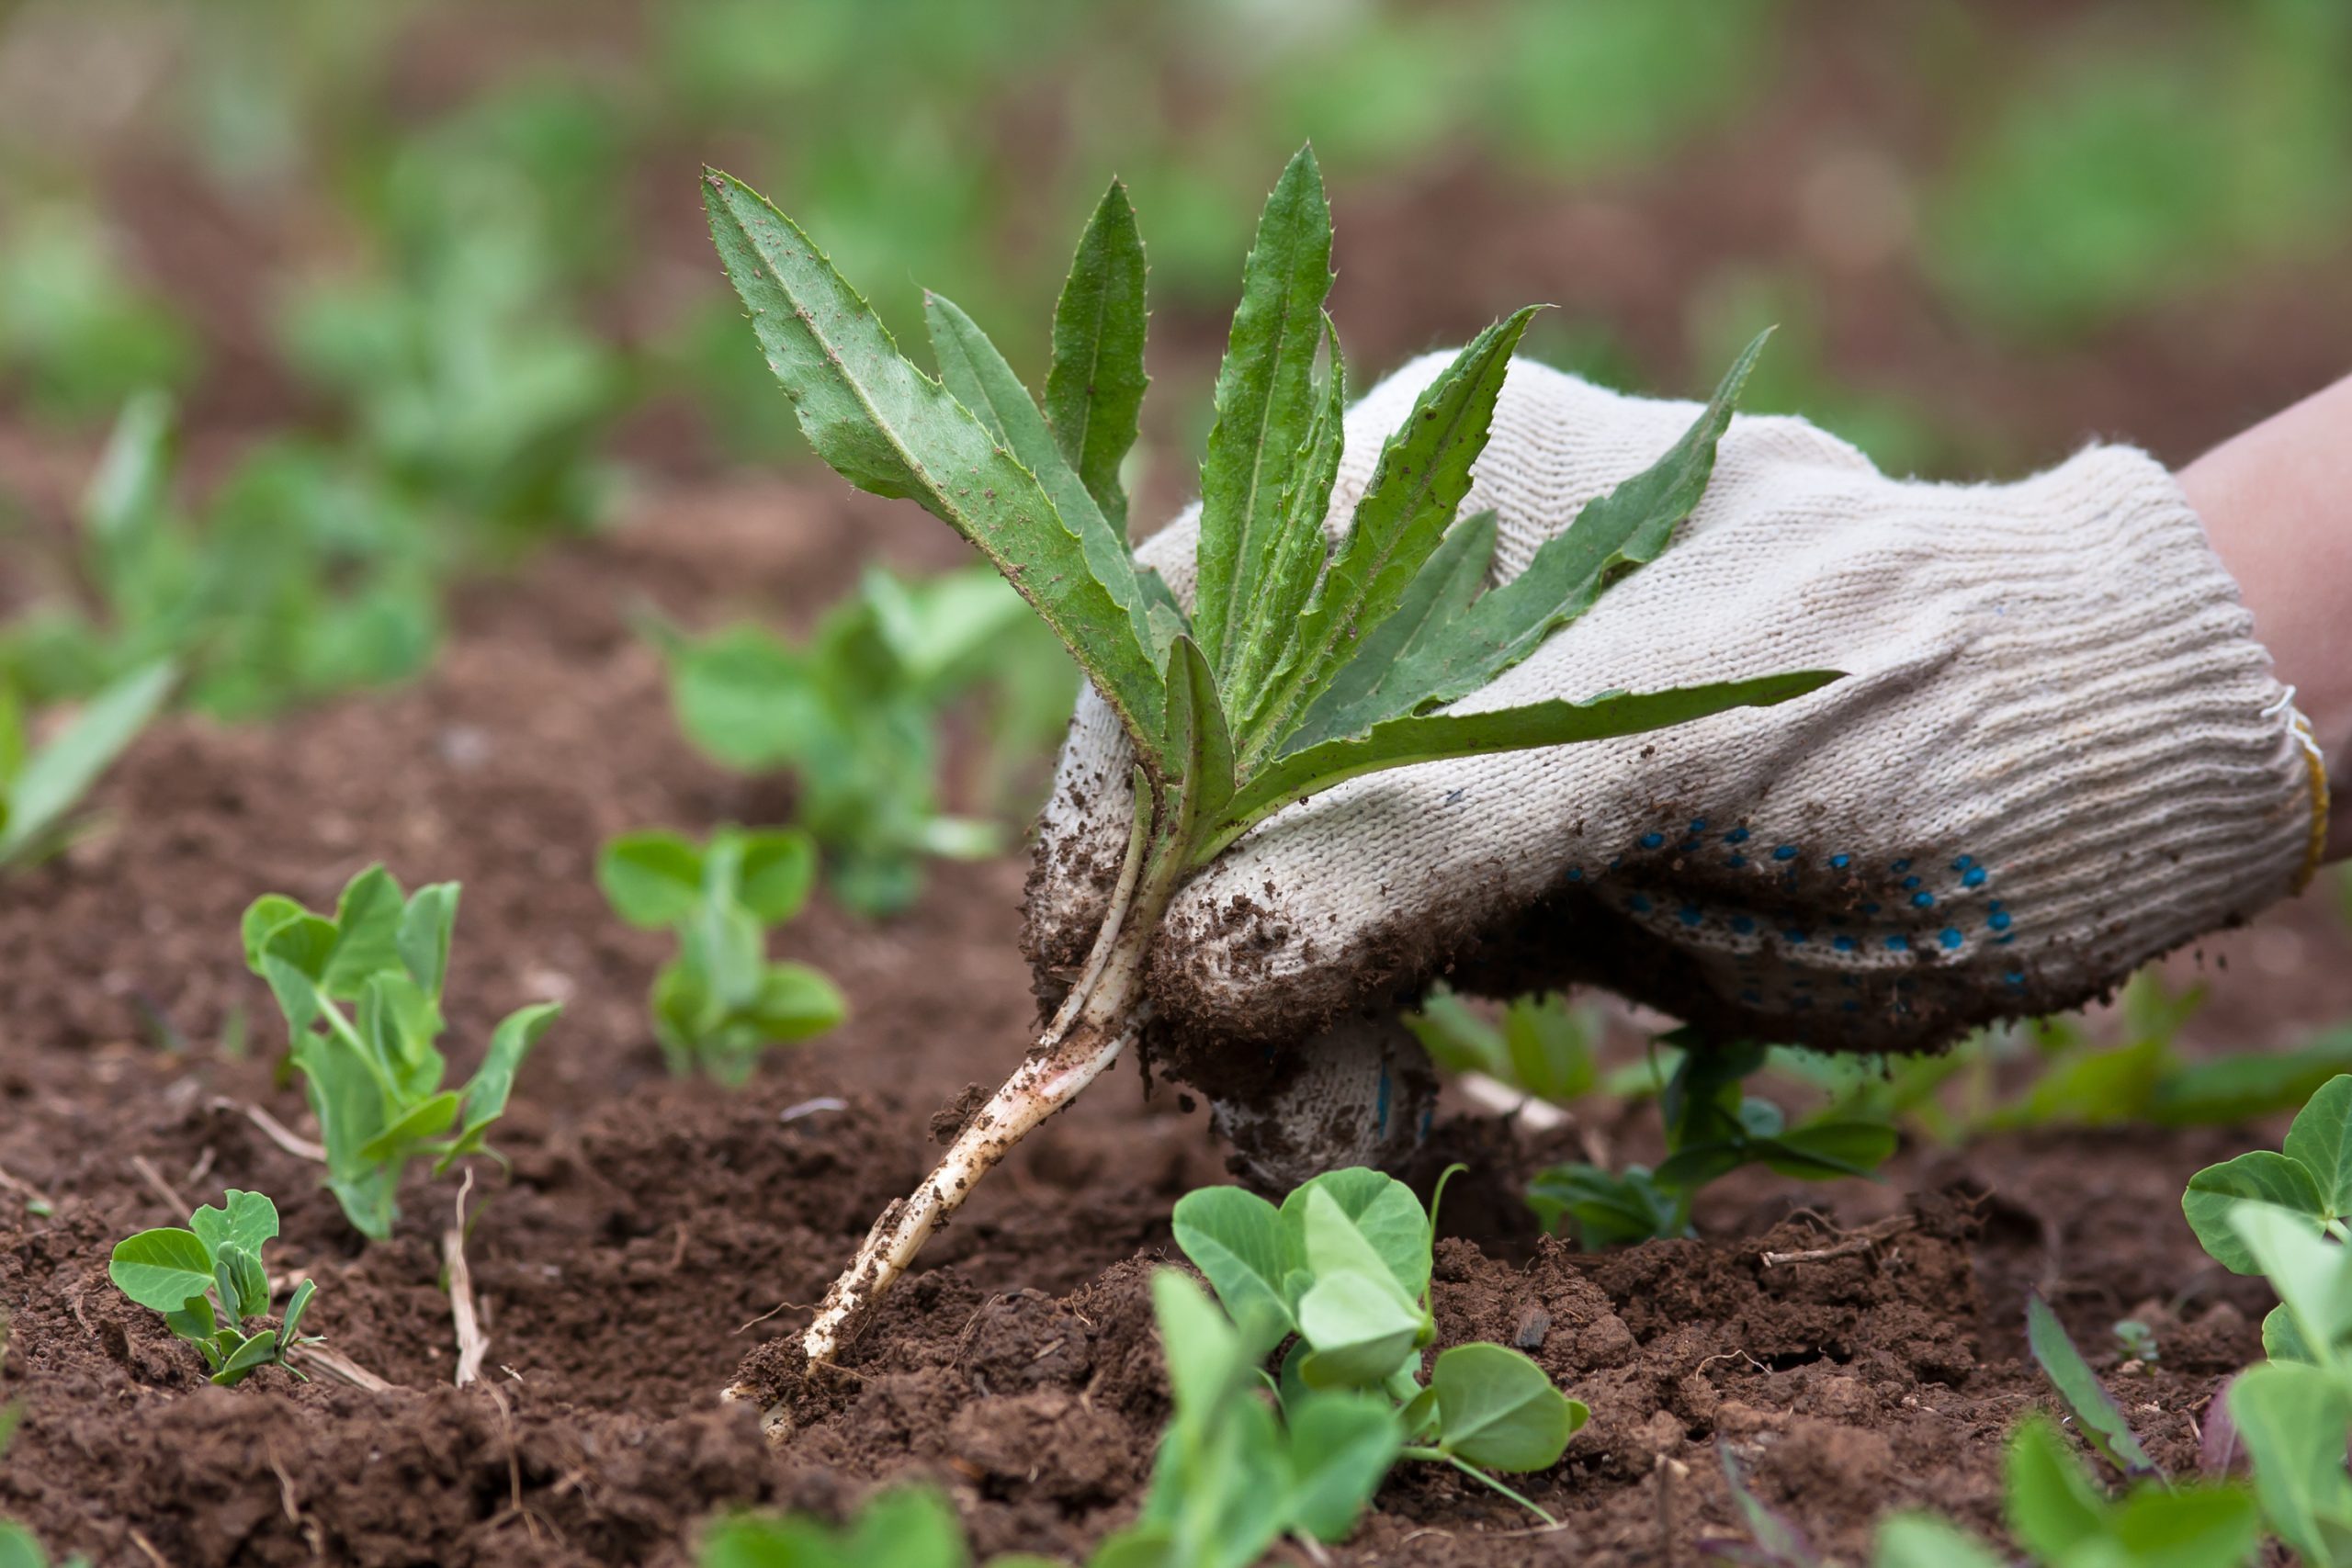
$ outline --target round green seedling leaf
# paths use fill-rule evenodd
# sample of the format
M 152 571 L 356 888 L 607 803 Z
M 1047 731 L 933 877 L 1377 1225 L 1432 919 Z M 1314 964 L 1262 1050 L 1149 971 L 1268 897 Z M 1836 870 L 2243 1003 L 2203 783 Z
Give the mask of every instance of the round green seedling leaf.
M 108 1277 L 130 1300 L 161 1313 L 179 1312 L 190 1298 L 202 1297 L 214 1282 L 213 1256 L 201 1238 L 192 1232 L 173 1226 L 141 1231 L 118 1244 L 112 1251 Z
M 2300 1161 L 2273 1151 L 2254 1151 L 2199 1171 L 2190 1180 L 2182 1199 L 2183 1213 L 2207 1252 L 2233 1273 L 2251 1274 L 2261 1271 L 2230 1217 L 2241 1203 L 2251 1201 L 2268 1206 L 2307 1224 L 2315 1235 L 2324 1220 L 2322 1193 L 2311 1170 Z
M 1291 1272 L 1305 1265 L 1293 1235 L 1272 1203 L 1237 1186 L 1197 1189 L 1178 1201 L 1173 1212 L 1173 1230 L 1181 1249 L 1209 1280 L 1227 1312 L 1238 1325 L 1257 1320 L 1280 1325 L 1275 1337 L 1296 1328 L 1283 1284 Z
M 815 884 L 818 859 L 815 842 L 805 830 L 787 829 L 741 834 L 739 898 L 763 924 L 775 925 L 789 919 L 800 910 Z
M 1430 1215 L 1405 1183 L 1364 1166 L 1351 1166 L 1344 1170 L 1329 1170 L 1282 1200 L 1282 1216 L 1304 1258 L 1311 1255 L 1309 1214 L 1328 1201 L 1408 1295 L 1417 1301 L 1430 1286 Z M 1350 1246 L 1350 1267 L 1357 1267 L 1355 1248 Z
M 1304 1380 L 1311 1388 L 1369 1387 L 1385 1382 L 1412 1355 L 1428 1321 L 1418 1306 L 1403 1297 L 1389 1278 L 1355 1269 L 1341 1269 L 1319 1275 L 1299 1302 L 1297 1320 L 1301 1335 L 1314 1349 L 1299 1368 Z
M 1439 1443 L 1442 1450 L 1473 1465 L 1509 1472 L 1544 1469 L 1558 1460 L 1569 1438 L 1589 1416 L 1586 1405 L 1561 1393 L 1545 1372 L 1521 1353 L 1496 1345 L 1478 1343 L 1451 1348 L 1438 1357 L 1430 1377 L 1440 1413 Z
M 2230 1221 L 2259 1271 L 2266 1276 L 2285 1307 L 2291 1313 L 2303 1344 L 2318 1365 L 2333 1368 L 2341 1366 L 2339 1348 L 2352 1333 L 2352 1252 L 2312 1233 L 2305 1217 L 2259 1202 L 2244 1202 L 2233 1213 Z
M 627 922 L 644 929 L 667 929 L 686 918 L 701 897 L 704 864 L 702 852 L 680 835 L 663 830 L 650 830 L 619 836 L 604 845 L 596 864 L 596 882 L 616 912 Z
M 2339 1075 L 2320 1087 L 2295 1117 L 2283 1142 L 2283 1155 L 2303 1167 L 2313 1179 L 2322 1212 L 2329 1218 L 2352 1213 L 2352 1074 Z

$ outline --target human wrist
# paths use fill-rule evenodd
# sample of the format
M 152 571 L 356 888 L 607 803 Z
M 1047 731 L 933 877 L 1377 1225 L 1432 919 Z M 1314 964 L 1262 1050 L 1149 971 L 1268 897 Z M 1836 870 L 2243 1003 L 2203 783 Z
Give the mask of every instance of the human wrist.
M 2328 765 L 2337 801 L 2326 852 L 2330 859 L 2352 855 L 2352 618 L 2344 615 L 2345 596 L 2352 588 L 2352 379 L 2347 378 L 2219 446 L 2181 470 L 2178 480 L 2253 616 L 2255 634 L 2271 652 L 2279 678 L 2292 686 Z

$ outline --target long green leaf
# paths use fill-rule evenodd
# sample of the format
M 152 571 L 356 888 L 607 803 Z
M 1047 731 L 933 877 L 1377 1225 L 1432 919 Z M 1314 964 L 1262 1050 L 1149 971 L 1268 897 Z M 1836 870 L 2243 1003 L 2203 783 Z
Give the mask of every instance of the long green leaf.
M 1236 786 L 1234 744 L 1217 690 L 1202 649 L 1191 636 L 1179 635 L 1172 644 L 1167 678 L 1171 721 L 1181 713 L 1184 728 L 1181 736 L 1171 729 L 1169 740 L 1171 760 L 1182 765 L 1183 836 L 1188 839 L 1201 825 L 1216 821 L 1232 801 Z
M 1204 655 L 1222 678 L 1234 668 L 1245 619 L 1281 531 L 1283 493 L 1314 409 L 1313 365 L 1322 330 L 1320 310 L 1330 286 L 1331 220 L 1321 175 L 1311 147 L 1303 147 L 1289 163 L 1265 205 L 1245 267 L 1242 290 L 1215 393 L 1216 416 L 1202 468 L 1202 504 L 1193 625 Z
M 1388 720 L 1358 738 L 1329 741 L 1286 756 L 1246 780 L 1216 831 L 1203 834 L 1193 863 L 1203 864 L 1250 827 L 1287 804 L 1362 774 L 1426 761 L 1621 737 L 1679 724 L 1736 707 L 1773 705 L 1808 694 L 1840 677 L 1840 672 L 1813 671 L 1640 694 L 1612 693 L 1578 702 L 1557 700 L 1489 712 L 1409 716 Z
M 1335 325 L 1327 311 L 1323 319 L 1330 362 L 1309 426 L 1291 468 L 1281 507 L 1280 530 L 1249 602 L 1237 610 L 1243 635 L 1225 684 L 1233 712 L 1246 712 L 1254 707 L 1284 652 L 1329 558 L 1325 523 L 1343 452 L 1347 384 L 1345 361 Z
M 1609 585 L 1661 553 L 1703 495 L 1723 434 L 1770 332 L 1753 339 L 1725 375 L 1700 416 L 1657 462 L 1585 506 L 1568 529 L 1540 547 L 1522 572 L 1477 600 L 1464 615 L 1427 620 L 1405 644 L 1374 651 L 1371 637 L 1313 706 L 1291 744 L 1296 747 L 1359 732 L 1383 719 L 1458 699 L 1524 660 L 1555 631 L 1583 615 Z M 1369 667 L 1352 680 L 1348 678 L 1358 664 Z
M 1361 638 L 1354 652 L 1312 705 L 1298 734 L 1306 744 L 1363 731 L 1377 721 L 1409 712 L 1424 704 L 1427 693 L 1408 651 L 1458 623 L 1485 586 L 1497 540 L 1497 515 L 1489 509 L 1455 523 L 1423 564 L 1393 613 Z
M 2056 1389 L 2086 1440 L 2124 1475 L 2135 1479 L 2157 1476 L 2161 1472 L 2131 1428 L 2121 1410 L 2098 1380 L 2044 1299 L 2035 1291 L 2028 1296 L 2027 1321 L 2030 1353 Z
M 1078 472 L 1066 461 L 1046 422 L 1007 361 L 969 315 L 944 296 L 926 290 L 924 314 L 945 388 L 1034 475 L 1063 520 L 1080 537 L 1093 573 L 1126 608 L 1141 642 L 1149 646 L 1148 603 L 1137 582 L 1135 564 L 1125 538 L 1105 517 Z
M 1135 215 L 1123 184 L 1113 180 L 1083 231 L 1053 316 L 1051 362 L 1046 384 L 1045 410 L 1060 454 L 1083 482 L 1102 515 L 1124 540 L 1128 504 L 1119 476 L 1121 462 L 1137 436 L 1139 412 L 1148 380 L 1145 368 L 1147 325 L 1147 262 Z
M 1470 485 L 1470 469 L 1487 443 L 1493 412 L 1515 348 L 1538 307 L 1527 307 L 1482 332 L 1420 395 L 1403 427 L 1387 440 L 1345 538 L 1293 632 L 1291 644 L 1264 693 L 1243 721 L 1245 772 L 1286 743 L 1315 697 L 1351 658 L 1359 643 L 1396 608 L 1430 555 L 1438 547 Z
M 171 663 L 160 660 L 134 671 L 96 693 L 55 738 L 29 757 L 8 787 L 5 827 L 0 829 L 0 865 L 40 846 L 66 815 L 159 710 L 177 677 Z
M 1085 545 L 1031 474 L 943 387 L 906 360 L 872 310 L 795 224 L 741 181 L 706 170 L 704 197 L 714 242 L 751 318 L 767 361 L 792 400 L 800 425 L 818 455 L 852 484 L 880 496 L 914 499 L 977 546 L 1055 630 L 1120 717 L 1148 765 L 1159 769 L 1163 694 L 1159 671 L 1126 610 L 1092 570 Z

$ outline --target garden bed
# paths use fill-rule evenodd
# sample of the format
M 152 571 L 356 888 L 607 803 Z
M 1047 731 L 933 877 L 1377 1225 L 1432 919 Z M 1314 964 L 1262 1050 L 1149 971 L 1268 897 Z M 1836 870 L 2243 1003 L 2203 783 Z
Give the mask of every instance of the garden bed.
M 1072 1554 L 1133 1516 L 1167 1406 L 1144 1280 L 1172 1250 L 1167 1213 L 1178 1195 L 1224 1176 L 1204 1111 L 1126 1067 L 1029 1143 L 945 1233 L 823 1386 L 794 1387 L 782 1443 L 715 1394 L 740 1368 L 780 1389 L 789 1358 L 759 1348 L 799 1324 L 875 1213 L 928 1168 L 933 1114 L 1012 1059 L 1033 1015 L 1016 942 L 1019 863 L 941 868 L 912 913 L 876 927 L 818 905 L 779 948 L 835 976 L 851 998 L 852 1021 L 814 1045 L 779 1052 L 741 1094 L 667 1077 L 643 1006 L 665 943 L 613 919 L 590 876 L 596 844 L 628 827 L 781 820 L 789 800 L 701 765 L 675 740 L 657 662 L 626 628 L 642 597 L 695 620 L 775 609 L 801 620 L 849 586 L 859 554 L 939 566 L 956 547 L 925 518 L 822 487 L 701 491 L 647 507 L 639 525 L 472 592 L 446 659 L 418 687 L 243 730 L 175 717 L 150 733 L 99 794 L 107 829 L 8 890 L 0 924 L 0 1303 L 10 1316 L 5 1386 L 25 1415 L 0 1475 L 0 1512 L 102 1563 L 681 1563 L 711 1511 L 748 1504 L 842 1511 L 881 1481 L 922 1476 L 946 1485 L 979 1550 Z M 1561 1146 L 1465 1117 L 1441 1126 L 1437 1152 L 1474 1165 L 1448 1199 L 1434 1293 L 1441 1345 L 1481 1337 L 1522 1347 L 1594 1412 L 1561 1463 L 1524 1487 L 1565 1523 L 1555 1534 L 1446 1472 L 1399 1472 L 1339 1563 L 1690 1562 L 1703 1539 L 1736 1533 L 1717 1441 L 1816 1546 L 1852 1560 L 1883 1509 L 1916 1503 L 1994 1529 L 2001 1439 L 2045 1386 L 2023 1354 L 2021 1299 L 2039 1284 L 2104 1368 L 2117 1317 L 2150 1320 L 2164 1358 L 2109 1378 L 2159 1461 L 2188 1466 L 2218 1381 L 2257 1356 L 2263 1288 L 2211 1266 L 2178 1217 L 2186 1175 L 2249 1144 L 2240 1133 L 2041 1134 L 1902 1155 L 1883 1181 L 1807 1189 L 1749 1174 L 1709 1191 L 1699 1240 L 1583 1258 L 1537 1235 L 1513 1189 Z M 461 1392 L 435 1244 L 453 1190 L 413 1180 L 397 1239 L 365 1250 L 310 1166 L 264 1134 L 246 1108 L 304 1126 L 300 1092 L 273 1081 L 283 1026 L 237 951 L 237 912 L 264 889 L 320 902 L 377 858 L 407 880 L 462 879 L 450 1038 L 460 1070 L 508 1008 L 553 994 L 568 1010 L 523 1072 L 469 1249 L 491 1337 L 487 1382 Z M 392 1391 L 262 1371 L 233 1391 L 208 1387 L 194 1354 L 106 1280 L 111 1242 L 139 1226 L 175 1222 L 229 1184 L 273 1193 L 285 1218 L 271 1266 L 319 1280 L 308 1326 Z M 2249 973 L 2214 1011 L 2251 1043 L 2263 977 Z M 219 1048 L 239 1013 L 250 1023 L 243 1058 Z

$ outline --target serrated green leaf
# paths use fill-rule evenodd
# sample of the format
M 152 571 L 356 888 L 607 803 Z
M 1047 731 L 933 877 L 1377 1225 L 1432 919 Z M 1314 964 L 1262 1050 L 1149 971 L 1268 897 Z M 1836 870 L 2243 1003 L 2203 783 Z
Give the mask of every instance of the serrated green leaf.
M 202 1296 L 214 1285 L 214 1257 L 198 1235 L 179 1227 L 160 1227 L 139 1232 L 117 1244 L 111 1252 L 108 1277 L 124 1294 L 140 1304 L 163 1313 L 179 1312 L 189 1299 Z
M 1283 1283 L 1290 1273 L 1305 1265 L 1304 1256 L 1275 1206 L 1242 1188 L 1227 1186 L 1193 1190 L 1177 1201 L 1172 1217 L 1175 1238 L 1184 1254 L 1209 1280 L 1228 1314 L 1238 1325 L 1272 1322 L 1282 1334 L 1295 1330 Z
M 1360 732 L 1382 719 L 1457 699 L 1483 687 L 1532 653 L 1551 634 L 1584 614 L 1609 584 L 1660 554 L 1702 498 L 1713 468 L 1717 447 L 1769 332 L 1753 339 L 1725 375 L 1698 419 L 1657 462 L 1585 506 L 1569 528 L 1541 546 L 1520 574 L 1479 598 L 1465 614 L 1430 622 L 1374 672 L 1381 677 L 1376 691 L 1364 698 L 1339 699 L 1328 692 L 1302 726 L 1294 746 Z
M 599 852 L 595 869 L 596 883 L 616 913 L 631 925 L 643 929 L 666 929 L 683 920 L 703 895 L 704 855 L 700 850 L 681 835 L 666 830 L 653 829 L 623 834 L 606 842 Z
M 817 454 L 851 482 L 876 494 L 916 500 L 976 545 L 1051 626 L 1119 716 L 1147 763 L 1157 771 L 1163 703 L 1159 671 L 1125 608 L 1094 574 L 1083 543 L 1035 479 L 947 390 L 906 361 L 872 311 L 795 224 L 738 180 L 707 170 L 704 197 L 715 244 L 752 317 L 756 334 Z
M 1147 261 L 1135 216 L 1123 184 L 1114 179 L 1087 223 L 1057 304 L 1052 326 L 1052 357 L 1044 399 L 1047 420 L 1065 462 L 1077 472 L 1112 527 L 1123 536 L 1128 511 L 1119 467 L 1137 435 L 1139 412 L 1146 389 Z
M 1190 636 L 1179 635 L 1171 645 L 1167 679 L 1170 728 L 1167 753 L 1182 781 L 1177 842 L 1188 841 L 1203 824 L 1216 821 L 1227 808 L 1235 791 L 1235 754 L 1226 715 L 1204 652 Z
M 948 298 L 927 290 L 924 306 L 930 336 L 945 387 L 1035 478 L 1066 525 L 1079 536 L 1093 573 L 1131 616 L 1139 640 L 1149 646 L 1148 603 L 1137 583 L 1134 561 L 1125 536 L 1106 518 L 1078 472 L 1066 461 L 1043 415 L 1012 368 L 976 322 Z
M 1537 307 L 1529 307 L 1483 331 L 1419 396 L 1404 426 L 1387 439 L 1347 533 L 1288 638 L 1288 647 L 1244 722 L 1244 772 L 1288 747 L 1311 705 L 1367 637 L 1394 611 L 1446 532 L 1470 486 L 1470 469 L 1486 445 L 1494 409 L 1513 352 Z
M 1286 1412 L 1293 1482 L 1286 1512 L 1293 1527 L 1328 1544 L 1339 1544 L 1349 1536 L 1396 1457 L 1406 1434 L 1395 1407 L 1382 1395 L 1331 1392 L 1312 1394 Z
M 1672 726 L 1739 706 L 1767 706 L 1803 696 L 1840 677 L 1837 671 L 1802 671 L 1642 694 L 1611 693 L 1579 702 L 1554 701 L 1487 712 L 1407 716 L 1378 725 L 1361 738 L 1327 741 L 1281 758 L 1247 779 L 1217 829 L 1205 836 L 1193 863 L 1204 863 L 1252 825 L 1289 804 L 1362 774 L 1431 761 L 1619 737 Z
M 445 1171 L 455 1160 L 481 1148 L 488 1127 L 503 1115 L 522 1060 L 561 1013 L 560 1004 L 542 1002 L 517 1010 L 496 1025 L 483 1061 L 462 1091 L 463 1119 L 458 1134 L 436 1163 L 435 1174 Z
M 2256 1150 L 2200 1170 L 2191 1177 L 2182 1199 L 2183 1214 L 2207 1252 L 2233 1273 L 2251 1274 L 2259 1271 L 2256 1261 L 2232 1220 L 2240 1204 L 2250 1201 L 2269 1205 L 2307 1224 L 2315 1235 L 2324 1221 L 2322 1194 L 2310 1170 L 2300 1162 L 2276 1151 Z
M 215 1253 L 225 1245 L 235 1245 L 257 1255 L 265 1243 L 278 1236 L 280 1222 L 275 1204 L 266 1194 L 232 1189 L 224 1190 L 223 1206 L 203 1205 L 195 1211 L 188 1228 Z
M 2331 1218 L 2352 1213 L 2352 1074 L 2336 1076 L 2316 1090 L 2294 1118 L 2283 1142 L 2282 1153 L 2309 1170 L 2315 1183 L 2323 1213 Z
M 2158 1468 L 2136 1438 L 2123 1415 L 2039 1292 L 2029 1292 L 2027 1306 L 2028 1340 L 2033 1357 L 2055 1388 L 2087 1442 L 2127 1477 L 2144 1478 L 2158 1475 Z
M 1361 637 L 1352 654 L 1312 703 L 1298 732 L 1306 744 L 1361 732 L 1375 722 L 1414 710 L 1429 700 L 1428 682 L 1415 678 L 1418 666 L 1407 658 L 1408 649 L 1441 636 L 1442 629 L 1458 625 L 1486 585 L 1497 540 L 1497 515 L 1489 509 L 1455 522 L 1422 565 L 1392 613 Z
M 1451 1348 L 1438 1356 L 1430 1374 L 1440 1414 L 1441 1450 L 1481 1469 L 1526 1472 L 1545 1468 L 1557 1461 L 1568 1440 L 1590 1415 L 1587 1407 L 1561 1393 L 1545 1372 L 1522 1353 L 1490 1343 L 1473 1343 Z
M 1211 668 L 1225 681 L 1238 666 L 1256 592 L 1282 534 L 1283 495 L 1314 411 L 1313 367 L 1322 331 L 1321 306 L 1330 288 L 1331 220 L 1321 175 L 1311 147 L 1302 147 L 1286 166 L 1261 211 L 1215 392 L 1216 414 L 1201 471 L 1202 496 L 1193 626 Z
M 178 677 L 175 668 L 166 660 L 141 667 L 102 689 L 51 739 L 25 761 L 7 786 L 7 816 L 0 829 L 0 866 L 45 846 L 66 816 L 160 709 Z
M 1329 558 L 1325 525 L 1343 452 L 1347 387 L 1346 366 L 1336 327 L 1327 310 L 1322 320 L 1331 364 L 1321 383 L 1309 425 L 1290 468 L 1281 502 L 1280 526 L 1249 603 L 1238 608 L 1243 637 L 1224 686 L 1232 712 L 1254 709 L 1286 649 Z

